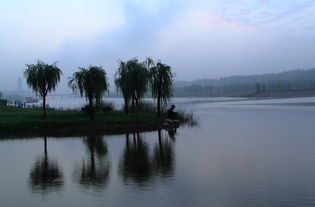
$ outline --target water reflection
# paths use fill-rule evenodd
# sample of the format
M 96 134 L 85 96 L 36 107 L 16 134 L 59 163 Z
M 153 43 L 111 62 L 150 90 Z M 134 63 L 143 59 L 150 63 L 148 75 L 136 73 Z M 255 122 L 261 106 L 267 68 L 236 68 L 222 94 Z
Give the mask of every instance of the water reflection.
M 150 139 L 146 139 L 142 133 L 125 134 L 125 144 L 122 146 L 121 157 L 118 161 L 118 173 L 123 182 L 123 185 L 136 184 L 136 187 L 149 186 L 159 179 L 171 178 L 174 174 L 175 166 L 175 154 L 174 149 L 175 143 L 176 129 L 169 129 L 168 131 L 160 130 L 152 133 Z M 72 175 L 73 181 L 79 185 L 84 190 L 91 189 L 95 192 L 103 192 L 109 182 L 111 165 L 109 159 L 107 143 L 103 136 L 87 136 L 82 139 L 86 152 L 81 161 L 77 162 L 72 171 Z M 47 138 L 44 138 L 44 151 L 43 155 L 36 159 L 35 163 L 31 170 L 29 177 L 29 184 L 35 192 L 48 193 L 54 191 L 59 191 L 63 188 L 64 182 L 63 172 L 55 159 L 53 160 L 49 159 L 47 148 Z
M 63 175 L 62 171 L 58 165 L 57 161 L 49 159 L 47 149 L 47 139 L 45 136 L 44 141 L 44 154 L 39 157 L 38 157 L 31 170 L 29 178 L 29 183 L 31 187 L 34 192 L 39 193 L 48 194 L 49 192 L 60 191 L 62 188 L 64 183 L 63 179 Z
M 83 141 L 86 147 L 89 157 L 89 158 L 83 160 L 80 167 L 75 169 L 74 175 L 75 179 L 82 187 L 87 188 L 91 187 L 95 189 L 103 189 L 108 182 L 109 178 L 109 172 L 110 166 L 109 162 L 107 158 L 108 148 L 107 150 L 107 145 L 102 136 L 89 136 L 85 138 L 84 137 Z
M 310 108 L 306 109 L 301 107 L 276 109 L 259 106 L 247 109 L 237 106 L 218 107 L 217 109 L 210 104 L 203 104 L 197 112 L 202 120 L 199 129 L 179 128 L 177 136 L 175 130 L 156 132 L 150 132 L 140 135 L 140 141 L 137 140 L 137 134 L 121 135 L 112 136 L 108 139 L 104 137 L 103 142 L 107 141 L 108 151 L 100 144 L 93 144 L 93 140 L 69 137 L 57 139 L 47 139 L 49 145 L 44 148 L 44 139 L 20 139 L 0 140 L 0 161 L 1 165 L 0 176 L 0 206 L 80 206 L 88 204 L 92 206 L 199 206 L 315 206 L 315 157 L 314 120 L 315 110 Z M 107 158 L 110 162 L 110 167 L 107 184 L 99 191 L 95 191 L 95 184 L 87 184 L 90 172 L 97 171 L 100 158 L 105 166 Z M 42 192 L 61 191 L 57 193 L 51 193 L 43 199 L 31 189 Z M 134 168 L 145 168 L 144 175 L 140 172 Z M 136 166 L 132 163 L 145 163 L 146 166 Z M 128 157 L 130 155 L 140 155 L 136 158 Z M 145 151 L 145 157 L 141 155 L 140 151 Z M 104 181 L 95 179 L 96 184 Z M 55 154 L 55 148 L 61 149 Z M 138 174 L 136 181 L 133 174 Z M 57 158 L 58 164 L 52 158 Z M 146 148 L 141 150 L 134 147 Z M 33 151 L 40 151 L 34 155 Z M 74 171 L 78 174 L 75 178 Z
M 176 130 L 171 132 L 171 137 L 170 135 L 159 130 L 157 133 L 157 142 L 153 148 L 153 153 L 150 153 L 149 147 L 147 143 L 145 142 L 142 134 L 136 133 L 132 134 L 131 138 L 129 134 L 126 134 L 126 142 L 125 147 L 120 164 L 120 174 L 122 177 L 125 184 L 133 183 L 142 186 L 154 181 L 159 176 L 163 178 L 170 177 L 174 174 L 174 162 L 175 164 L 174 147 Z
M 174 171 L 174 147 L 175 135 L 176 131 L 172 130 L 168 130 L 168 137 L 164 134 L 163 134 L 161 130 L 158 130 L 158 143 L 156 144 L 154 148 L 153 161 L 153 165 L 154 171 L 163 176 L 168 177 L 172 175 Z M 171 136 L 170 134 L 171 131 Z
M 174 141 L 175 141 L 175 137 L 177 134 L 177 128 L 171 128 L 167 130 L 168 132 L 169 138 L 173 140 Z M 160 135 L 159 136 L 160 138 Z
M 151 178 L 152 174 L 150 158 L 149 153 L 148 145 L 143 139 L 141 133 L 133 133 L 131 139 L 127 133 L 126 135 L 126 143 L 122 159 L 120 165 L 120 174 L 122 175 L 124 182 L 132 181 L 140 185 L 144 184 Z

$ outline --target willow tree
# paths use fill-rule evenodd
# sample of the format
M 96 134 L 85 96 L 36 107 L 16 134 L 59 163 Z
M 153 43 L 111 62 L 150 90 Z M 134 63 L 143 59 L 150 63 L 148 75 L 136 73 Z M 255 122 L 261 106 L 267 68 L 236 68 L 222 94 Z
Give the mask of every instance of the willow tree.
M 105 92 L 107 92 L 109 87 L 109 84 L 107 79 L 107 75 L 105 71 L 102 67 L 94 66 L 90 66 L 87 68 L 79 68 L 79 71 L 75 72 L 68 82 L 69 87 L 71 87 L 73 91 L 79 91 L 82 98 L 84 95 L 88 101 L 89 105 L 88 109 L 90 114 L 90 117 L 93 122 L 94 118 L 94 100 L 96 100 L 96 106 L 98 109 L 100 102 L 100 101 Z
M 145 61 L 143 63 L 146 67 L 149 72 L 150 68 L 154 66 L 155 64 L 154 60 L 150 57 L 146 57 Z
M 130 79 L 129 83 L 131 88 L 132 108 L 133 112 L 135 112 L 135 110 L 138 106 L 139 102 L 144 96 L 147 91 L 148 82 L 149 76 L 149 72 L 145 66 L 144 64 L 139 62 L 138 59 L 135 58 L 130 60 L 126 63 L 129 71 Z
M 147 87 L 148 83 L 149 73 L 144 63 L 139 62 L 137 58 L 132 59 L 125 62 L 120 61 L 118 71 L 116 72 L 116 76 L 115 83 L 118 89 L 122 92 L 125 102 L 125 111 L 128 112 L 128 105 L 131 100 L 132 107 L 132 112 L 135 112 L 141 98 L 143 98 L 147 91 Z
M 131 98 L 131 88 L 129 83 L 130 81 L 130 76 L 128 73 L 128 69 L 126 63 L 122 61 L 119 61 L 119 66 L 117 71 L 115 75 L 115 83 L 117 90 L 121 92 L 123 96 L 124 100 L 124 107 L 125 113 L 129 114 L 128 113 L 128 105 Z
M 158 116 L 160 116 L 161 112 L 161 104 L 167 104 L 170 100 L 170 99 L 173 95 L 172 90 L 173 92 L 172 86 L 173 88 L 173 75 L 171 71 L 171 67 L 167 65 L 160 62 L 159 61 L 156 65 L 150 68 L 150 81 L 152 96 L 157 99 L 157 108 Z
M 47 116 L 46 113 L 46 97 L 48 93 L 55 90 L 57 86 L 60 81 L 60 78 L 62 74 L 62 71 L 57 67 L 56 63 L 54 63 L 50 65 L 42 61 L 38 60 L 36 64 L 29 64 L 28 63 L 27 68 L 24 72 L 24 76 L 26 77 L 26 81 L 28 86 L 33 89 L 34 92 L 38 95 L 43 98 L 43 117 L 45 120 Z

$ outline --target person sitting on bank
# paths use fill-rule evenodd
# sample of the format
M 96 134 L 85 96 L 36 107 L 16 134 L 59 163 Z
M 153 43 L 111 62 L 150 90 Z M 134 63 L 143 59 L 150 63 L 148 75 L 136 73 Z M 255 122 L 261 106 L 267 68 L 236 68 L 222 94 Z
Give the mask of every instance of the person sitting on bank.
M 169 108 L 171 109 L 168 109 L 168 118 L 174 118 L 178 115 L 177 114 L 174 110 L 175 109 L 175 105 L 173 105 Z

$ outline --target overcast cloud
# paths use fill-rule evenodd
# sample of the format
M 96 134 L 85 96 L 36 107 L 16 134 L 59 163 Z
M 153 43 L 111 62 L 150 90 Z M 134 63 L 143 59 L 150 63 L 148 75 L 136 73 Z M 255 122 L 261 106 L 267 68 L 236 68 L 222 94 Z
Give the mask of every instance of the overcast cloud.
M 126 60 L 133 57 L 138 57 L 142 59 L 148 56 L 159 59 L 172 66 L 176 75 L 176 80 L 189 80 L 203 78 L 214 78 L 232 75 L 240 75 L 273 72 L 302 68 L 310 68 L 315 67 L 315 1 L 307 0 L 240 0 L 236 1 L 218 0 L 209 1 L 205 0 L 117 0 L 113 1 L 95 0 L 14 0 L 6 1 L 2 0 L 0 8 L 0 91 L 16 89 L 16 80 L 22 74 L 26 64 L 33 63 L 38 59 L 50 63 L 57 61 L 64 73 L 62 88 L 65 87 L 66 80 L 79 66 L 84 67 L 91 64 L 104 66 L 111 80 L 116 70 L 118 59 Z

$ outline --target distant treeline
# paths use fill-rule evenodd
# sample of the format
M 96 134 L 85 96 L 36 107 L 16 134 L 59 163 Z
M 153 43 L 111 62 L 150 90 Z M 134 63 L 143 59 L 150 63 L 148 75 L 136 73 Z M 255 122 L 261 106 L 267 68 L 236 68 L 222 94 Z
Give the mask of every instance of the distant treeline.
M 243 76 L 233 76 L 217 79 L 202 79 L 189 82 L 190 81 L 179 81 L 174 83 L 174 96 L 180 97 L 183 96 L 195 96 L 199 97 L 218 96 L 246 96 L 268 91 L 277 91 L 300 90 L 310 90 L 315 89 L 315 67 L 314 69 L 302 70 L 294 70 L 285 72 L 270 74 L 255 75 Z

